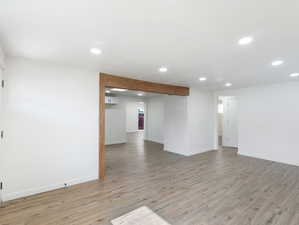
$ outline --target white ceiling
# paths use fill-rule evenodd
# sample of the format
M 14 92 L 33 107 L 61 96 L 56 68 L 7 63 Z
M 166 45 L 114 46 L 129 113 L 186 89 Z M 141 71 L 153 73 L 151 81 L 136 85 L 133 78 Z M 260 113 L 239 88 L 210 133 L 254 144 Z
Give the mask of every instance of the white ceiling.
M 50 0 L 46 1 L 34 0 L 21 1 L 17 0 L 2 0 L 0 8 L 0 39 L 8 55 L 21 56 L 28 58 L 44 60 L 81 67 L 92 70 L 117 74 L 130 77 L 173 84 L 198 86 L 213 89 L 222 89 L 225 82 L 233 82 L 232 88 L 251 86 L 257 84 L 279 82 L 293 80 L 288 75 L 294 72 L 299 72 L 299 28 L 299 0 L 162 0 L 111 0 L 107 1 L 99 0 L 72 1 L 68 0 Z M 254 41 L 251 45 L 242 47 L 237 44 L 239 38 L 249 35 L 254 36 Z M 271 67 L 271 61 L 277 59 L 285 59 L 285 64 L 277 68 Z M 92 47 L 100 47 L 103 53 L 99 56 L 91 55 L 88 50 Z M 160 66 L 168 66 L 168 72 L 162 74 L 157 71 Z M 198 76 L 206 76 L 209 80 L 203 84 L 197 81 Z

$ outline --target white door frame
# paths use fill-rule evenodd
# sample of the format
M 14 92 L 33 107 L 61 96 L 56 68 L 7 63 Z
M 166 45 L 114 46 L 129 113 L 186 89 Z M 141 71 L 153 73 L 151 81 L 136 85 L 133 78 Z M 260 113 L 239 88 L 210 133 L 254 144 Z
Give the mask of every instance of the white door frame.
M 238 104 L 239 102 L 239 97 L 237 91 L 238 90 L 226 90 L 224 91 L 215 92 L 214 95 L 214 116 L 213 120 L 214 128 L 213 130 L 214 134 L 214 149 L 218 149 L 219 148 L 218 143 L 218 98 L 222 96 L 233 96 L 237 98 Z M 239 140 L 239 136 L 238 134 L 238 138 Z M 239 141 L 238 142 L 239 144 Z

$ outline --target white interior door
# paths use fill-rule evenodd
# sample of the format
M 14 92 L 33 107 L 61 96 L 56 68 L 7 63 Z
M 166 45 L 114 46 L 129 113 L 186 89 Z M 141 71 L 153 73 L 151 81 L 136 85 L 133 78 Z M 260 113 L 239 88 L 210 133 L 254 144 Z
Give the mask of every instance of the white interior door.
M 224 97 L 223 100 L 223 138 L 222 142 L 223 146 L 232 147 L 238 147 L 238 128 L 237 107 L 237 101 L 236 97 L 230 96 L 228 97 Z

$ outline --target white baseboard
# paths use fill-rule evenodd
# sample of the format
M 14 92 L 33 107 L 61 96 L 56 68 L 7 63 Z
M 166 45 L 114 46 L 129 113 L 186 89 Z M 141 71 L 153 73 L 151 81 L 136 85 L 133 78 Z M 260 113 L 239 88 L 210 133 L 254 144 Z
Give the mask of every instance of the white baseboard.
M 195 155 L 200 154 L 211 151 L 214 149 L 212 148 L 206 148 L 206 149 L 199 151 L 194 151 L 184 152 L 186 153 L 172 151 L 165 149 L 163 150 L 165 151 L 176 154 L 188 157 L 188 156 L 192 156 Z
M 272 157 L 267 157 L 263 155 L 255 154 L 250 154 L 242 152 L 239 151 L 238 153 L 239 155 L 248 157 L 260 159 L 268 161 L 271 161 L 284 164 L 295 166 L 299 166 L 299 164 L 297 160 L 295 159 L 294 161 L 282 159 L 280 157 L 280 159 Z
M 144 131 L 142 130 L 129 130 L 131 131 L 126 131 L 126 133 L 135 133 L 139 131 Z
M 35 187 L 37 188 L 28 189 L 24 191 L 8 193 L 2 193 L 2 198 L 3 202 L 4 202 L 16 199 L 33 195 L 38 194 L 45 192 L 51 191 L 65 187 L 65 183 L 68 185 L 66 186 L 71 186 L 77 184 L 84 183 L 90 181 L 97 180 L 98 178 L 99 177 L 91 176 L 93 177 L 80 178 L 74 179 L 67 181 L 59 183 L 49 185 L 45 186 Z
M 190 156 L 188 154 L 184 154 L 180 152 L 171 151 L 164 148 L 164 151 L 175 154 L 183 156 Z
M 0 192 L 0 207 L 1 207 L 3 203 L 3 199 L 1 191 Z
M 119 141 L 115 142 L 107 143 L 104 145 L 106 146 L 118 144 L 124 144 L 128 142 L 126 141 Z
M 146 138 L 143 139 L 146 141 L 148 141 L 160 144 L 164 145 L 163 144 L 165 143 L 154 140 Z

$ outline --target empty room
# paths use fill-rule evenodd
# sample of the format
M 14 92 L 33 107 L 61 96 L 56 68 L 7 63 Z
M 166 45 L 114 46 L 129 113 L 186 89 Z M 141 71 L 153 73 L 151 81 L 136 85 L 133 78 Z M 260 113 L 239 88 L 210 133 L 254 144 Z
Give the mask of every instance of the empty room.
M 173 0 L 89 1 L 50 0 L 38 1 L 2 0 L 0 10 L 0 225 L 299 225 L 299 219 L 299 86 L 299 29 L 299 0 L 232 1 Z

